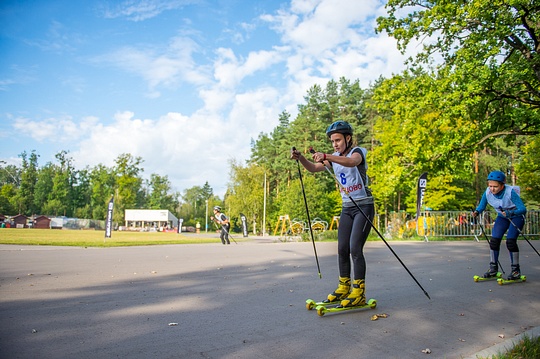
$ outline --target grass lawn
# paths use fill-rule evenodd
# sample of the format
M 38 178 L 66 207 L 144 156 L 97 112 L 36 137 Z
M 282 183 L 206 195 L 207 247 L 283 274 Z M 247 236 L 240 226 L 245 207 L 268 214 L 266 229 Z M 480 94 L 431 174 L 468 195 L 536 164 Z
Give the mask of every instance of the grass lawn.
M 136 246 L 174 244 L 221 243 L 220 239 L 203 232 L 199 233 L 179 234 L 171 232 L 145 232 L 113 231 L 111 238 L 105 238 L 105 232 L 93 230 L 69 230 L 33 229 L 0 228 L 0 244 L 40 245 L 61 246 L 102 247 Z M 337 241 L 337 230 L 315 233 L 315 241 Z M 429 237 L 430 241 L 472 240 L 475 238 L 454 238 L 450 237 L 440 238 Z M 387 240 L 423 241 L 424 237 L 413 237 L 405 239 L 389 239 Z M 307 232 L 296 238 L 305 241 L 311 241 L 311 236 Z M 379 237 L 372 230 L 368 240 L 373 241 L 380 241 Z M 245 241 L 241 234 L 232 233 L 232 237 L 238 242 Z
M 66 230 L 1 228 L 0 231 L 0 244 L 39 245 L 62 246 L 99 247 L 140 246 L 152 245 L 175 244 L 214 243 L 221 243 L 219 238 L 213 238 L 205 233 L 197 234 L 180 234 L 168 232 L 137 232 L 115 231 L 112 233 L 111 238 L 105 238 L 105 232 L 92 230 Z M 235 237 L 236 241 L 240 240 Z
M 522 340 L 517 343 L 512 349 L 505 353 L 499 353 L 494 355 L 490 358 L 481 358 L 484 359 L 535 359 L 540 358 L 540 337 L 533 337 L 533 338 L 525 336 Z

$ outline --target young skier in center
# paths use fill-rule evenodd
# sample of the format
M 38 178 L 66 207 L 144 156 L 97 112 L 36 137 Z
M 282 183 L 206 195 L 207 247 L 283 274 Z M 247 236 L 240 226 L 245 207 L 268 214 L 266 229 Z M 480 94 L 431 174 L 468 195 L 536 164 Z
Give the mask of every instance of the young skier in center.
M 363 248 L 372 227 L 357 206 L 361 208 L 366 216 L 372 221 L 374 216 L 374 202 L 371 192 L 368 188 L 366 154 L 368 150 L 353 145 L 353 129 L 346 121 L 336 121 L 327 128 L 326 134 L 331 141 L 335 152 L 331 154 L 317 152 L 312 155 L 314 162 L 307 159 L 299 152 L 293 149 L 291 153 L 291 158 L 299 161 L 309 172 L 316 172 L 325 171 L 325 165 L 331 166 L 336 177 L 343 186 L 341 191 L 342 201 L 342 208 L 338 230 L 338 253 L 339 281 L 337 289 L 327 296 L 326 303 L 341 301 L 340 306 L 345 307 L 366 305 L 365 286 L 366 263 L 363 252 Z M 353 275 L 352 290 L 351 289 L 351 257 L 353 265 L 352 271 Z

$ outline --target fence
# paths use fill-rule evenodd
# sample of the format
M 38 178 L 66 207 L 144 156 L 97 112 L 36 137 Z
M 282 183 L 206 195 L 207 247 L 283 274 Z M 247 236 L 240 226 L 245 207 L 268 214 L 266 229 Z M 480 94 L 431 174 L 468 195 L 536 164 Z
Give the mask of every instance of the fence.
M 105 221 L 103 220 L 84 219 L 61 217 L 55 217 L 51 219 L 51 228 L 77 229 L 86 229 L 105 230 Z
M 424 237 L 426 241 L 430 237 L 475 237 L 478 241 L 478 236 L 483 236 L 481 226 L 489 237 L 497 214 L 488 210 L 484 212 L 474 220 L 470 212 L 458 211 L 426 211 L 421 213 L 417 221 L 414 219 L 407 220 L 407 213 L 398 213 L 392 214 L 386 217 L 385 237 L 407 238 L 416 234 Z M 540 211 L 528 211 L 526 215 L 525 225 L 522 231 L 525 236 L 540 236 Z M 380 218 L 377 222 L 380 224 Z

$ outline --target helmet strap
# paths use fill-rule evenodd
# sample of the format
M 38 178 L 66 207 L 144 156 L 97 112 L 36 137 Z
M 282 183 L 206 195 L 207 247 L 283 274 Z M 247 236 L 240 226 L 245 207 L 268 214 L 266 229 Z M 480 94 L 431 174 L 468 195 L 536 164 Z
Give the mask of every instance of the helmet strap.
M 350 140 L 348 142 L 346 138 L 347 136 L 346 134 L 345 136 L 345 140 L 347 144 L 346 149 L 347 150 L 351 148 L 353 144 L 353 139 L 351 134 L 347 135 L 350 136 Z
M 352 135 L 348 134 L 343 134 L 345 142 L 346 142 L 346 147 L 342 154 L 340 155 L 345 156 L 347 155 L 349 151 L 352 146 L 353 142 Z M 351 137 L 350 141 L 347 141 L 347 136 L 349 136 Z

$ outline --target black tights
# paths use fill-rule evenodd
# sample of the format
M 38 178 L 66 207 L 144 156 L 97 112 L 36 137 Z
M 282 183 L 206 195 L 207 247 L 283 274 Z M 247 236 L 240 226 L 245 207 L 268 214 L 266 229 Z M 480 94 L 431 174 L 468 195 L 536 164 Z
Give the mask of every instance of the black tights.
M 352 257 L 354 280 L 365 279 L 366 271 L 366 264 L 363 252 L 363 248 L 371 229 L 371 226 L 359 209 L 356 207 L 343 207 L 340 219 L 338 231 L 338 258 L 339 272 L 341 277 L 351 277 L 351 259 Z M 361 204 L 360 207 L 366 216 L 372 221 L 374 216 L 374 204 Z
M 229 241 L 229 236 L 230 224 L 228 223 L 229 224 L 222 225 L 221 233 L 220 234 L 220 238 L 223 244 L 227 243 L 231 243 Z

